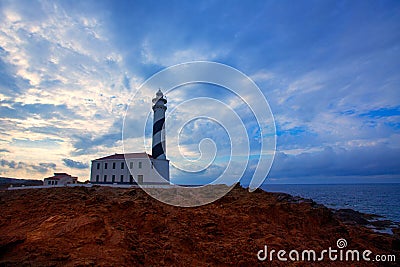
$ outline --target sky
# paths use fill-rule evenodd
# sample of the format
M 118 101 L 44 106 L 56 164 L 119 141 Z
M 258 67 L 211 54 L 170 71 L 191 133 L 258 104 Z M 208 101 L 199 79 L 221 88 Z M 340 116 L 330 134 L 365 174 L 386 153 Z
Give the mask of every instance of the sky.
M 133 119 L 150 115 L 153 90 L 143 90 L 138 93 L 141 84 L 154 74 L 170 66 L 190 61 L 212 61 L 232 66 L 252 79 L 268 101 L 276 125 L 276 152 L 267 183 L 345 183 L 400 182 L 400 1 L 126 1 L 10 1 L 0 0 L 0 176 L 7 177 L 42 179 L 56 172 L 67 172 L 84 181 L 89 178 L 91 160 L 123 151 L 122 130 L 127 109 L 138 110 Z M 233 142 L 228 142 L 230 133 L 215 121 L 200 119 L 189 121 L 195 109 L 225 114 L 220 102 L 184 107 L 167 121 L 167 156 L 171 161 L 171 178 L 178 182 L 204 182 L 224 171 Z M 181 103 L 196 97 L 208 97 L 224 103 L 238 114 L 245 127 L 249 143 L 251 156 L 242 179 L 244 184 L 251 179 L 260 145 L 260 132 L 250 108 L 223 87 L 207 84 L 192 84 L 169 91 L 167 116 Z M 179 171 L 182 158 L 199 157 L 199 143 L 206 154 L 215 154 L 216 158 L 207 169 L 195 174 Z M 129 138 L 130 152 L 143 152 L 143 136 L 149 154 L 151 121 L 144 129 L 132 127 Z M 186 125 L 180 134 L 180 147 L 169 131 L 175 123 L 185 121 Z M 250 106 L 255 105 L 259 99 L 249 90 Z

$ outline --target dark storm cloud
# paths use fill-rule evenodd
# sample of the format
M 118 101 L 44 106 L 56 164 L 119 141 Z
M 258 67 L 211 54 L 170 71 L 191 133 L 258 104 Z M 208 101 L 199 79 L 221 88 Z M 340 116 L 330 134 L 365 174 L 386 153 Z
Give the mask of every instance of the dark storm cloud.
M 317 176 L 321 177 L 338 176 L 358 176 L 381 175 L 400 175 L 400 166 L 398 163 L 398 158 L 400 155 L 400 149 L 389 148 L 383 145 L 377 145 L 368 147 L 356 147 L 344 149 L 335 149 L 328 147 L 321 151 L 315 152 L 306 152 L 296 155 L 291 155 L 281 152 L 277 152 L 269 177 L 298 177 Z
M 72 136 L 73 141 L 73 145 L 75 149 L 71 154 L 75 156 L 93 153 L 96 153 L 99 146 L 106 147 L 111 147 L 115 146 L 117 142 L 122 140 L 122 119 L 117 119 L 110 128 L 107 134 L 96 135 L 89 133 L 77 135 Z
M 0 165 L 2 168 L 19 169 L 24 169 L 28 171 L 36 171 L 41 173 L 45 173 L 56 168 L 56 164 L 54 163 L 46 163 L 32 164 L 24 162 L 17 162 L 13 160 L 9 161 L 9 160 L 0 159 Z
M 3 100 L 0 103 L 0 117 L 5 118 L 26 119 L 32 116 L 39 116 L 43 119 L 82 119 L 79 115 L 64 104 L 59 105 L 53 104 L 43 104 L 39 103 L 31 104 L 25 104 L 20 102 L 16 102 Z
M 85 163 L 79 161 L 75 161 L 71 159 L 64 158 L 63 161 L 65 166 L 72 168 L 81 169 L 85 169 L 89 167 L 89 165 Z

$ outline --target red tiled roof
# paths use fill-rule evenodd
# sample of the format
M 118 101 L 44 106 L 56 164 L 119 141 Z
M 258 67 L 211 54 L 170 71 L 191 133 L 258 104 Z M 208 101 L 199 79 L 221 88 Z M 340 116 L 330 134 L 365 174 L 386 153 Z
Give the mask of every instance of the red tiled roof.
M 60 177 L 52 176 L 54 177 L 48 177 L 43 179 L 45 180 L 49 179 L 52 180 L 59 180 L 62 178 Z
M 117 159 L 134 158 L 144 158 L 148 157 L 151 158 L 152 156 L 144 152 L 140 152 L 142 153 L 135 153 L 117 154 L 111 155 L 104 157 L 96 159 L 94 160 L 100 160 L 113 159 Z
M 60 180 L 61 178 L 66 177 L 73 179 L 77 179 L 77 177 L 74 177 L 66 173 L 54 173 L 54 176 L 50 177 L 44 178 L 45 179 Z

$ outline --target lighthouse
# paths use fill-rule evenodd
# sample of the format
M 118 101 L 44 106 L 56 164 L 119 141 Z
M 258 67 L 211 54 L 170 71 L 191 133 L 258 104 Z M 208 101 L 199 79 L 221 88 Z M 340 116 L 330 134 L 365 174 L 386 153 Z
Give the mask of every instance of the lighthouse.
M 118 184 L 141 185 L 170 185 L 169 168 L 169 161 L 166 157 L 165 150 L 165 119 L 166 105 L 167 101 L 160 89 L 156 94 L 156 97 L 152 100 L 153 104 L 152 108 L 154 112 L 152 150 L 152 155 L 147 154 L 146 152 L 117 154 L 117 153 L 102 157 L 92 160 L 91 173 L 90 182 L 96 184 Z
M 158 159 L 165 160 L 166 158 L 165 132 L 165 113 L 167 108 L 166 105 L 167 101 L 160 89 L 156 92 L 156 97 L 152 99 L 153 104 L 152 108 L 154 112 L 153 123 L 152 155 L 153 159 Z

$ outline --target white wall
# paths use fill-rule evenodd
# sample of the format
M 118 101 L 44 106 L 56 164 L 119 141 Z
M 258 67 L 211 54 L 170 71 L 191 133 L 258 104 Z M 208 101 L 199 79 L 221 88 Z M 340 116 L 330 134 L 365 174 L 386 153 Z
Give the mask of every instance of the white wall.
M 169 183 L 169 160 L 157 160 L 146 158 L 133 158 L 126 161 L 123 159 L 95 160 L 92 161 L 91 172 L 91 176 L 90 181 L 96 184 L 96 176 L 99 175 L 99 183 L 104 183 L 104 176 L 107 175 L 105 183 L 112 183 L 112 176 L 115 175 L 114 183 L 121 183 L 121 175 L 123 175 L 123 179 L 122 183 L 130 183 L 130 175 L 133 175 L 133 182 L 138 182 L 138 175 L 143 175 L 143 184 L 150 183 L 148 184 L 157 183 Z M 101 168 L 97 169 L 97 164 L 100 163 L 100 167 Z M 124 169 L 121 168 L 121 163 L 125 164 L 124 165 Z M 131 161 L 134 167 L 130 168 L 130 165 Z M 107 169 L 105 169 L 105 163 L 107 163 Z M 113 163 L 115 163 L 115 169 L 113 169 Z M 165 176 L 166 180 L 160 178 Z M 139 164 L 141 161 L 141 169 Z

